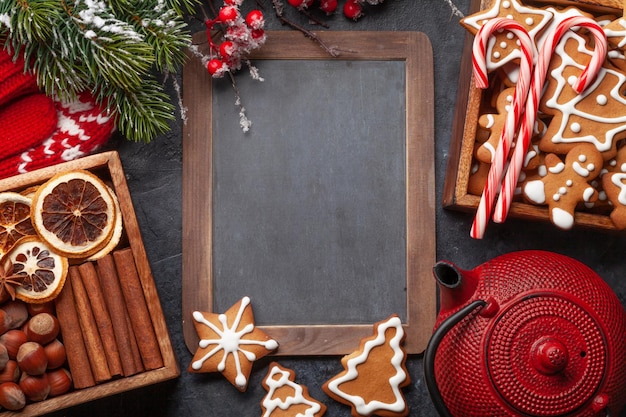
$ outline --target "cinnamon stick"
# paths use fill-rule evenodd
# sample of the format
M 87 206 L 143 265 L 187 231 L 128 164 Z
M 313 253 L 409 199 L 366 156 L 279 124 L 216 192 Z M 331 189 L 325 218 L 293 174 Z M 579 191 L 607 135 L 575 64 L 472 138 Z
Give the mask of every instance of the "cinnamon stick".
M 128 315 L 123 295 L 115 267 L 114 259 L 109 253 L 97 261 L 97 272 L 111 320 L 120 358 L 124 376 L 129 376 L 137 373 L 143 370 L 143 366 L 140 361 L 137 365 L 132 351 L 137 349 L 134 335 L 130 334 L 128 322 Z
M 118 348 L 109 311 L 107 307 L 94 264 L 91 262 L 84 262 L 78 266 L 78 268 L 83 285 L 89 297 L 89 302 L 102 343 L 107 362 L 111 376 L 119 376 L 123 375 L 122 365 Z
M 59 324 L 61 333 L 65 347 L 67 359 L 72 377 L 74 387 L 78 389 L 90 387 L 95 385 L 95 381 L 91 369 L 85 346 L 75 305 L 73 291 L 70 279 L 67 279 L 62 290 L 55 300 L 56 314 Z
M 113 255 L 122 290 L 130 317 L 135 336 L 145 369 L 149 370 L 163 367 L 163 360 L 158 342 L 144 295 L 143 289 L 141 283 L 135 263 L 131 248 L 126 248 L 113 252 Z
M 111 379 L 111 375 L 108 366 L 106 357 L 104 353 L 104 349 L 91 307 L 89 303 L 88 295 L 83 285 L 78 267 L 76 266 L 70 266 L 68 276 L 74 292 L 75 303 L 81 329 L 84 337 L 87 354 L 90 363 L 94 378 L 97 383 Z
M 130 317 L 127 315 L 126 319 L 126 323 L 131 340 L 132 355 L 135 366 L 139 371 L 143 371 L 144 369 L 143 361 L 137 343 Z

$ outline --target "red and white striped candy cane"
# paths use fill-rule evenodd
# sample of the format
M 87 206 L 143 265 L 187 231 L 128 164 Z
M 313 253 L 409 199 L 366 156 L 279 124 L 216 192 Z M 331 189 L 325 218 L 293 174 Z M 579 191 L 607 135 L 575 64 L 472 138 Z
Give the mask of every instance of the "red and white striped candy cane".
M 564 34 L 573 27 L 586 27 L 594 37 L 595 47 L 590 61 L 572 88 L 579 93 L 583 92 L 594 80 L 606 57 L 607 49 L 607 41 L 605 33 L 599 25 L 592 19 L 581 16 L 573 16 L 561 22 L 547 38 L 539 53 L 531 84 L 530 94 L 526 102 L 524 118 L 521 124 L 515 147 L 504 179 L 493 217 L 494 221 L 501 223 L 506 219 L 520 174 L 530 143 L 539 105 L 547 74 L 548 66 L 558 43 Z
M 488 77 L 486 65 L 486 53 L 487 45 L 492 34 L 497 31 L 508 30 L 518 38 L 521 52 L 520 70 L 510 110 L 507 115 L 494 156 L 492 160 L 488 176 L 470 232 L 471 237 L 479 239 L 483 237 L 495 201 L 496 193 L 499 189 L 511 145 L 512 145 L 530 87 L 534 48 L 530 37 L 527 31 L 521 24 L 514 20 L 506 18 L 493 18 L 483 25 L 475 37 L 473 47 L 473 69 L 477 88 L 488 88 Z

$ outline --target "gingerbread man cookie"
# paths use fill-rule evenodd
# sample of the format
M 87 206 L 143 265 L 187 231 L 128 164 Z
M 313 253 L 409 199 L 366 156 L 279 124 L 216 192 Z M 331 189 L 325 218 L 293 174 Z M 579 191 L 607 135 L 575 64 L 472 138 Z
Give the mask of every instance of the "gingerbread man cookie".
M 192 315 L 194 325 L 200 339 L 198 348 L 187 371 L 194 373 L 221 372 L 227 380 L 242 392 L 246 390 L 253 362 L 267 355 L 278 348 L 278 343 L 261 330 L 255 327 L 250 298 L 244 297 L 223 314 L 194 311 Z
M 566 155 L 564 163 L 556 154 L 549 154 L 544 157 L 547 170 L 545 177 L 524 183 L 523 194 L 528 201 L 538 204 L 548 204 L 550 219 L 557 226 L 563 229 L 570 229 L 574 223 L 574 214 L 576 207 L 579 203 L 592 202 L 598 198 L 598 192 L 589 184 L 601 174 L 603 163 L 602 154 L 591 144 L 584 143 L 576 146 Z
M 405 335 L 401 321 L 398 316 L 394 315 L 386 320 L 378 323 L 374 327 L 375 331 L 373 336 L 363 339 L 358 350 L 342 358 L 343 371 L 325 383 L 322 388 L 330 397 L 339 402 L 351 406 L 352 417 L 364 417 L 376 415 L 382 417 L 406 417 L 409 411 L 401 388 L 410 384 L 410 378 L 405 366 L 406 354 L 402 346 Z

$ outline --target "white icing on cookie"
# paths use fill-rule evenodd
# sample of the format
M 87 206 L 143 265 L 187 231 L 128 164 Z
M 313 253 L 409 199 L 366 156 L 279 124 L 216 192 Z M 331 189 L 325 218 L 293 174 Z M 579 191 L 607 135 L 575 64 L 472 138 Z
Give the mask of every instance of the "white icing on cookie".
M 554 166 L 548 168 L 548 170 L 550 173 L 557 174 L 561 172 L 565 169 L 565 165 L 562 161 Z
M 539 180 L 534 180 L 526 183 L 524 187 L 524 193 L 527 198 L 533 202 L 537 204 L 543 204 L 546 202 L 545 189 L 543 181 Z
M 611 181 L 614 185 L 620 189 L 618 196 L 618 200 L 621 205 L 626 205 L 626 182 L 625 184 L 626 177 L 626 173 L 616 173 L 611 176 Z
M 554 207 L 551 211 L 551 218 L 554 224 L 559 227 L 566 230 L 571 228 L 574 223 L 574 219 L 573 215 L 562 209 L 558 207 Z

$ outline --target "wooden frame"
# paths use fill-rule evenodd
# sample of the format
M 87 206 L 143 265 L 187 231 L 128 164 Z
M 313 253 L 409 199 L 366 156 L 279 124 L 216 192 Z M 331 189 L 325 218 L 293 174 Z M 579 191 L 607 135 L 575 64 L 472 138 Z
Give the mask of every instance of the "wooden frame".
M 474 213 L 478 207 L 480 196 L 468 194 L 468 184 L 472 162 L 472 157 L 483 91 L 475 87 L 471 64 L 472 46 L 474 37 L 468 34 L 466 38 L 463 52 L 455 112 L 446 171 L 442 204 L 445 208 Z M 621 14 L 624 3 L 620 0 L 592 0 L 584 1 L 562 0 L 534 0 L 538 4 L 551 4 L 565 6 L 575 6 L 583 8 L 587 11 L 601 14 L 606 13 Z M 521 202 L 512 202 L 509 213 L 511 217 L 545 222 L 549 222 L 549 215 L 547 206 L 538 206 Z M 584 212 L 575 212 L 575 227 L 591 228 L 615 232 L 615 227 L 609 216 Z M 487 9 L 493 0 L 473 0 L 471 10 Z
M 407 331 L 406 348 L 409 353 L 418 353 L 424 350 L 431 334 L 436 312 L 435 284 L 431 273 L 435 258 L 433 83 L 432 51 L 428 38 L 423 34 L 415 32 L 319 32 L 319 36 L 328 45 L 337 45 L 345 51 L 339 58 L 332 58 L 314 42 L 293 31 L 268 32 L 268 42 L 251 59 L 344 60 L 401 60 L 406 62 L 406 140 L 405 144 L 406 188 L 406 258 L 407 280 L 406 284 L 407 310 L 405 327 Z M 183 71 L 183 99 L 188 112 L 183 134 L 183 330 L 188 349 L 193 352 L 197 349 L 198 338 L 190 318 L 193 310 L 211 311 L 213 307 L 212 280 L 212 221 L 211 217 L 212 197 L 212 95 L 211 78 L 197 58 L 192 58 Z M 360 339 L 373 333 L 373 324 L 359 325 L 317 325 L 259 326 L 279 342 L 278 355 L 307 355 L 346 354 L 357 348 Z M 207 41 L 203 32 L 196 38 L 198 45 Z

